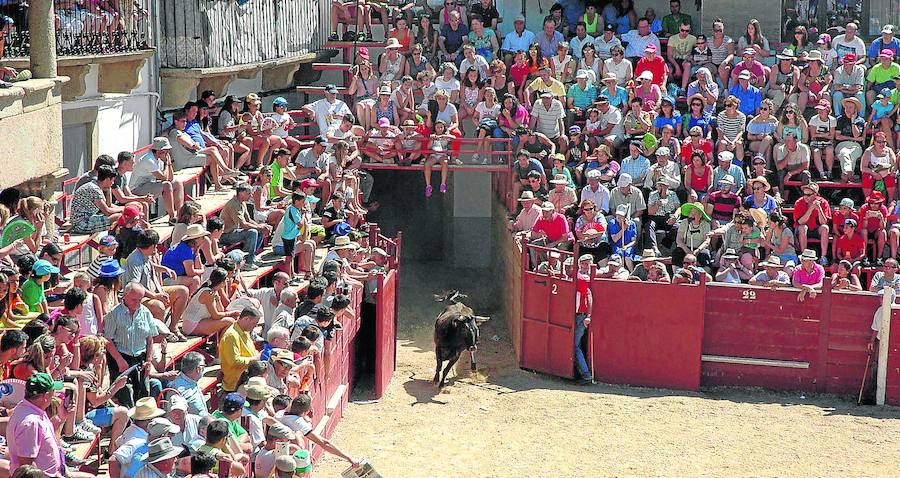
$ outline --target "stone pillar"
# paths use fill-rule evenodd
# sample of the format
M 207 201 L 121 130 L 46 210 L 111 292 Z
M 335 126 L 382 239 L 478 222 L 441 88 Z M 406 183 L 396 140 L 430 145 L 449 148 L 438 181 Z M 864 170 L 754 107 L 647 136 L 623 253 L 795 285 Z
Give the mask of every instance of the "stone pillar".
M 53 8 L 53 0 L 31 0 L 29 7 L 30 53 L 30 68 L 34 78 L 57 78 L 57 72 L 55 30 L 55 18 Z
M 452 233 L 449 243 L 454 267 L 483 269 L 491 266 L 492 250 L 492 194 L 490 173 L 478 171 L 456 171 L 451 172 L 450 178 L 453 207 Z

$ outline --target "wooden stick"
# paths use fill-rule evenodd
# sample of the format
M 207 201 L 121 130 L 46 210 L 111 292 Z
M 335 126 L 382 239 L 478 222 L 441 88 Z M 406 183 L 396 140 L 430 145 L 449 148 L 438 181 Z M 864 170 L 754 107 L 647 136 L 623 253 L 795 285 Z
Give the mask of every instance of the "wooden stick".
M 857 405 L 861 405 L 861 401 L 863 396 L 864 390 L 868 375 L 871 362 L 872 354 L 868 352 L 865 368 L 864 374 L 862 380 L 858 397 Z
M 588 328 L 589 342 L 590 362 L 591 376 L 594 382 L 597 380 L 595 367 L 594 366 L 594 353 L 593 328 L 592 326 L 593 322 L 592 320 L 592 324 L 589 324 Z

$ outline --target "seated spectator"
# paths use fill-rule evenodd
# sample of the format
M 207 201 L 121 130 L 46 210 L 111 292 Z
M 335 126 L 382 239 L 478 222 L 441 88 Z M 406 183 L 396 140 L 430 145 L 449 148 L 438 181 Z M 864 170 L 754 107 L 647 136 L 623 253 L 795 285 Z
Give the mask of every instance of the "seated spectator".
M 789 181 L 796 181 L 798 177 L 806 174 L 805 172 L 809 170 L 810 162 L 810 151 L 808 146 L 800 142 L 793 132 L 789 132 L 784 139 L 784 143 L 777 145 L 773 157 L 780 183 L 784 187 L 785 183 Z M 825 172 L 819 175 L 825 177 Z
M 712 217 L 713 221 L 714 227 L 725 224 L 731 221 L 739 207 L 741 202 L 740 196 L 733 191 L 734 185 L 734 178 L 730 175 L 725 175 L 718 183 L 718 188 L 710 192 L 703 201 L 704 207 L 707 213 Z
M 233 325 L 241 311 L 227 311 L 222 299 L 226 285 L 227 274 L 223 269 L 215 268 L 211 272 L 208 280 L 193 293 L 185 309 L 183 331 L 186 335 L 201 336 L 211 336 Z
M 893 201 L 897 182 L 896 175 L 898 165 L 896 155 L 893 149 L 887 145 L 888 134 L 883 131 L 879 131 L 874 134 L 873 144 L 864 151 L 860 161 L 860 168 L 862 175 L 862 181 L 863 191 L 866 196 L 870 196 L 877 183 L 881 182 L 887 193 L 889 203 Z
M 784 270 L 780 258 L 773 255 L 759 264 L 763 269 L 750 279 L 749 284 L 754 285 L 768 287 L 774 290 L 780 287 L 787 287 L 791 285 L 791 279 Z
M 790 48 L 785 48 L 782 52 L 776 55 L 778 62 L 770 71 L 768 76 L 766 98 L 771 99 L 774 105 L 776 110 L 780 110 L 786 100 L 791 101 L 790 98 L 795 94 L 799 81 L 800 69 L 793 64 L 797 59 L 795 55 Z
M 800 257 L 800 267 L 795 270 L 792 279 L 793 286 L 801 290 L 798 300 L 802 301 L 808 296 L 813 299 L 821 289 L 825 275 L 824 267 L 816 262 L 817 257 L 815 251 L 808 249 L 804 249 Z
M 794 207 L 794 220 L 800 248 L 805 251 L 809 238 L 819 239 L 822 256 L 818 261 L 823 265 L 827 265 L 828 261 L 826 257 L 828 245 L 829 224 L 831 219 L 832 213 L 831 207 L 825 199 L 818 195 L 820 187 L 815 183 L 811 183 L 801 186 L 803 196 L 796 201 Z
M 878 62 L 869 68 L 866 77 L 866 103 L 874 106 L 875 100 L 877 95 L 882 94 L 889 95 L 891 90 L 897 87 L 897 78 L 900 77 L 900 66 L 893 61 L 895 55 L 893 50 L 885 48 L 878 54 Z
M 684 167 L 682 172 L 684 179 L 684 186 L 687 191 L 688 198 L 690 202 L 696 202 L 705 200 L 706 196 L 712 187 L 713 173 L 713 168 L 706 162 L 702 151 L 694 151 L 690 156 L 690 160 Z
M 526 233 L 530 232 L 541 215 L 541 210 L 539 205 L 540 199 L 536 198 L 532 191 L 523 191 L 517 201 L 521 204 L 521 208 L 514 220 L 510 222 L 509 229 L 515 233 Z
M 749 179 L 748 184 L 752 192 L 744 198 L 743 203 L 744 207 L 751 209 L 761 209 L 768 215 L 775 211 L 779 208 L 778 202 L 775 197 L 770 195 L 771 186 L 765 176 L 762 176 Z M 754 163 L 761 160 L 763 159 L 754 157 Z
M 873 191 L 867 196 L 865 204 L 860 208 L 859 213 L 860 220 L 858 232 L 867 244 L 869 239 L 874 236 L 874 241 L 876 246 L 874 259 L 881 265 L 885 245 L 887 238 L 887 220 L 889 213 L 887 208 L 884 204 L 884 198 L 880 191 Z M 863 263 L 868 262 L 867 257 Z
M 703 111 L 710 115 L 714 115 L 719 93 L 719 87 L 708 67 L 699 67 L 695 75 L 697 79 L 689 84 L 685 95 L 689 98 L 699 97 L 702 101 L 703 107 Z M 727 42 L 724 46 L 731 40 L 726 37 Z
M 716 149 L 719 154 L 726 152 L 730 153 L 730 158 L 736 158 L 739 163 L 743 163 L 744 149 L 744 142 L 743 138 L 746 126 L 746 116 L 738 107 L 742 101 L 735 96 L 730 94 L 724 101 L 725 110 L 719 113 L 716 120 L 716 124 L 718 136 L 718 140 Z
M 562 173 L 556 176 L 550 181 L 552 188 L 549 192 L 549 201 L 554 204 L 557 212 L 565 215 L 569 215 L 569 209 L 577 203 L 577 197 L 574 189 L 568 186 L 568 181 Z
M 557 212 L 553 202 L 545 201 L 541 207 L 542 213 L 540 218 L 536 222 L 531 231 L 528 238 L 530 244 L 551 248 L 558 248 L 566 250 L 571 246 L 570 242 L 572 238 L 567 219 L 561 214 Z M 532 260 L 532 264 L 539 264 L 537 251 L 531 250 Z
M 898 264 L 897 260 L 892 257 L 885 260 L 881 269 L 873 275 L 869 289 L 870 292 L 878 292 L 882 290 L 886 287 L 890 287 L 896 290 L 900 287 L 900 274 L 897 273 Z M 2 343 L 0 343 L 0 348 L 2 348 Z
M 173 116 L 173 125 L 167 136 L 173 149 L 171 153 L 177 170 L 194 167 L 207 167 L 215 190 L 223 190 L 224 179 L 237 175 L 237 171 L 232 171 L 227 167 L 218 150 L 214 146 L 206 147 L 195 142 L 185 131 L 187 123 L 187 117 L 184 112 L 176 112 Z
M 223 245 L 243 243 L 243 250 L 247 255 L 246 262 L 242 269 L 251 271 L 259 268 L 256 264 L 256 252 L 264 242 L 264 237 L 271 235 L 272 227 L 266 224 L 259 224 L 250 218 L 245 206 L 251 195 L 251 188 L 245 184 L 239 184 L 235 189 L 235 196 L 225 204 L 220 215 L 223 221 L 224 231 L 219 242 Z
M 741 284 L 744 277 L 749 276 L 751 273 L 739 259 L 740 257 L 734 248 L 726 248 L 720 258 L 721 262 L 719 268 L 714 279 L 718 282 L 733 284 Z M 684 256 L 686 262 L 688 256 Z
M 174 272 L 174 276 L 167 275 L 163 280 L 163 285 L 181 285 L 186 286 L 191 294 L 197 291 L 205 274 L 205 269 L 199 253 L 202 238 L 209 236 L 209 232 L 200 224 L 191 224 L 187 229 L 182 239 L 164 253 L 161 259 L 161 265 L 170 269 Z
M 170 387 L 176 390 L 185 402 L 187 412 L 194 415 L 205 416 L 209 414 L 208 408 L 204 394 L 198 383 L 204 372 L 205 362 L 203 355 L 195 351 L 190 351 L 180 361 L 180 374 L 170 383 Z
M 692 59 L 694 49 L 698 42 L 698 38 L 691 34 L 691 26 L 690 19 L 684 19 L 687 23 L 681 24 L 678 28 L 678 32 L 673 33 L 669 36 L 667 44 L 667 55 L 668 65 L 672 70 L 672 78 L 680 80 L 681 90 L 686 90 L 691 76 L 691 63 L 688 61 Z M 642 61 L 647 59 L 646 55 Z M 638 67 L 640 69 L 640 61 Z
M 110 190 L 117 176 L 115 170 L 108 166 L 101 166 L 97 172 L 97 179 L 87 182 L 76 190 L 72 199 L 70 220 L 72 225 L 72 233 L 89 234 L 105 230 L 116 221 L 123 210 L 122 206 L 113 205 L 107 202 L 105 191 Z
M 20 294 L 22 301 L 27 305 L 30 312 L 38 312 L 46 314 L 50 312 L 44 289 L 44 285 L 49 279 L 51 274 L 58 274 L 60 269 L 52 265 L 46 260 L 38 260 L 33 264 L 31 276 L 21 285 Z
M 837 264 L 835 273 L 831 277 L 832 290 L 837 290 L 858 291 L 862 290 L 859 278 L 852 270 L 854 268 L 854 264 L 847 260 L 842 260 Z
M 835 139 L 837 143 L 834 150 L 840 165 L 842 175 L 841 182 L 849 182 L 853 176 L 856 163 L 864 153 L 862 145 L 865 139 L 865 120 L 860 114 L 862 107 L 861 101 L 854 97 L 848 97 L 841 100 L 844 114 L 837 119 Z
M 249 335 L 257 325 L 261 314 L 253 308 L 245 308 L 240 313 L 235 323 L 226 329 L 222 336 L 219 346 L 219 355 L 223 377 L 222 388 L 227 392 L 232 392 L 236 390 L 238 380 L 251 361 L 258 359 L 260 355 Z
M 834 115 L 839 118 L 842 114 L 843 104 L 843 99 L 855 96 L 861 105 L 860 114 L 864 111 L 863 107 L 866 103 L 866 69 L 864 65 L 858 63 L 856 54 L 852 53 L 846 53 L 840 60 L 840 66 L 833 70 L 833 85 L 832 89 L 833 93 Z
M 166 137 L 156 137 L 153 141 L 150 151 L 135 162 L 129 181 L 129 185 L 132 192 L 137 195 L 149 195 L 153 197 L 162 197 L 164 207 L 170 218 L 172 224 L 177 212 L 181 207 L 184 201 L 184 190 L 183 183 L 174 179 L 173 161 L 170 152 L 173 148 Z

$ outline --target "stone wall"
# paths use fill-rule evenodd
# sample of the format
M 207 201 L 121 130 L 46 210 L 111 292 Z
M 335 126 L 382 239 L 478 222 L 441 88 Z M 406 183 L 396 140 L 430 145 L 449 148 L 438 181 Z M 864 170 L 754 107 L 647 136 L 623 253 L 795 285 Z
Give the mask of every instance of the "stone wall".
M 506 228 L 506 221 L 501 219 L 506 217 L 507 211 L 505 207 L 497 201 L 493 201 L 494 212 L 493 230 L 494 258 L 492 275 L 500 281 L 500 291 L 502 295 L 502 312 L 509 334 L 510 342 L 515 347 L 516 357 L 519 357 L 520 341 L 520 321 L 522 310 L 522 287 L 521 254 L 511 234 Z
M 65 79 L 57 80 L 34 80 L 18 83 L 7 89 L 0 89 L 0 144 L 4 153 L 0 157 L 0 187 L 16 186 L 27 182 L 46 178 L 51 181 L 62 167 L 62 106 L 59 86 Z M 35 190 L 42 190 L 49 187 L 51 192 L 57 190 L 58 184 L 36 185 Z

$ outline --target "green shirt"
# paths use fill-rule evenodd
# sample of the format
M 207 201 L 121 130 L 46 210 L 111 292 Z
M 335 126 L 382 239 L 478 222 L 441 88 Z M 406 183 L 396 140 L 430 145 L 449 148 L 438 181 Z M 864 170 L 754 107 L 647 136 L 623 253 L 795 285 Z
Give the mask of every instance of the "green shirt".
M 681 24 L 692 25 L 692 19 L 690 15 L 684 13 L 665 15 L 662 20 L 662 27 L 661 34 L 669 36 L 677 35 L 680 31 Z
M 900 76 L 900 65 L 892 62 L 886 70 L 881 63 L 879 63 L 869 69 L 866 80 L 874 84 L 878 84 L 893 80 Z
M 20 286 L 20 296 L 31 312 L 41 312 L 40 304 L 45 300 L 43 284 L 39 284 L 32 278 L 30 278 Z
M 212 413 L 211 416 L 221 419 L 226 419 L 229 423 L 229 430 L 232 436 L 237 438 L 248 433 L 240 424 L 239 421 L 233 421 L 227 418 L 222 411 L 218 410 Z
M 282 187 L 284 174 L 282 169 L 277 161 L 273 161 L 270 166 L 272 173 L 272 177 L 270 181 L 269 188 L 269 198 L 273 199 L 278 196 L 277 191 Z

